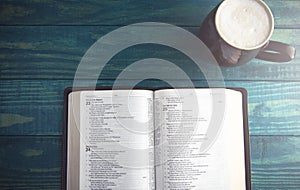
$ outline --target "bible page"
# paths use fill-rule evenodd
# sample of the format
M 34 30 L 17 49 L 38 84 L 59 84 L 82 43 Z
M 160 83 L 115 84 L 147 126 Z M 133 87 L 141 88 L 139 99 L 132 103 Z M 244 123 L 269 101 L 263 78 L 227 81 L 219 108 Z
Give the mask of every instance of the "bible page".
M 155 129 L 156 179 L 156 189 L 168 190 L 187 189 L 224 190 L 241 190 L 246 189 L 245 172 L 244 140 L 243 119 L 242 96 L 241 92 L 228 89 L 168 89 L 155 91 Z
M 80 115 L 79 122 L 80 124 L 78 129 L 80 138 L 79 169 L 78 167 L 79 175 L 78 187 L 85 190 L 100 189 L 120 189 L 125 190 L 154 189 L 154 154 L 153 145 L 154 141 L 153 132 L 153 92 L 146 90 L 97 90 L 95 91 L 84 91 L 80 92 Z

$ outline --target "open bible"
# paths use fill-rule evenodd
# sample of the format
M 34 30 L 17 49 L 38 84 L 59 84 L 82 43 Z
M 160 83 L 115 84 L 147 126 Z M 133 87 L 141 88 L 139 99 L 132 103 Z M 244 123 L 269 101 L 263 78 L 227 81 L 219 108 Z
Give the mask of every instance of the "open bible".
M 156 90 L 140 89 L 115 89 L 111 90 L 105 89 L 92 90 L 88 89 L 76 89 L 68 88 L 65 92 L 65 98 L 63 164 L 63 189 L 73 190 L 77 189 L 84 190 L 108 190 L 112 189 L 129 190 L 185 190 L 190 189 L 225 190 L 251 190 L 250 173 L 249 137 L 247 115 L 247 95 L 244 89 L 205 88 L 185 89 L 160 89 Z

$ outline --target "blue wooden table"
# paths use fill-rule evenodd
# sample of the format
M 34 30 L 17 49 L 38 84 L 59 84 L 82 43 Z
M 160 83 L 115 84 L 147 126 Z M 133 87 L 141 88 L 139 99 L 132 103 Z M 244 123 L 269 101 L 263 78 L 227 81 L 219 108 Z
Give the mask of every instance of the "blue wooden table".
M 218 4 L 221 0 L 190 0 L 184 1 L 174 0 L 154 1 L 138 0 L 116 0 L 112 1 L 104 0 L 100 1 L 94 0 L 81 1 L 77 0 L 67 1 L 4 0 L 0 2 L 0 109 L 0 189 L 59 189 L 61 184 L 62 148 L 63 90 L 68 86 L 72 86 L 75 72 L 82 57 L 91 45 L 104 35 L 122 26 L 134 23 L 145 22 L 162 22 L 176 25 L 196 34 L 202 21 L 212 8 Z M 266 62 L 254 59 L 249 63 L 238 67 L 222 68 L 222 73 L 227 87 L 242 87 L 247 89 L 249 96 L 249 119 L 251 150 L 251 172 L 253 189 L 300 189 L 300 58 L 298 54 L 295 59 L 288 63 L 276 63 Z M 107 66 L 97 82 L 99 86 L 112 86 L 119 73 L 131 63 L 144 58 L 154 57 L 168 60 L 173 62 L 185 71 L 192 80 L 196 86 L 207 86 L 206 79 L 199 69 L 195 68 L 192 61 L 185 56 L 167 47 L 151 44 L 146 44 L 129 48 L 116 55 Z M 275 29 L 272 39 L 293 45 L 300 53 L 300 0 L 265 0 L 272 10 L 275 17 Z M 147 80 L 138 84 L 143 87 L 156 87 L 165 86 L 163 82 L 156 80 Z M 185 82 L 179 79 L 175 82 L 178 87 L 185 86 Z M 89 79 L 80 79 L 83 85 L 89 85 Z M 132 80 L 123 80 L 123 86 L 130 85 Z

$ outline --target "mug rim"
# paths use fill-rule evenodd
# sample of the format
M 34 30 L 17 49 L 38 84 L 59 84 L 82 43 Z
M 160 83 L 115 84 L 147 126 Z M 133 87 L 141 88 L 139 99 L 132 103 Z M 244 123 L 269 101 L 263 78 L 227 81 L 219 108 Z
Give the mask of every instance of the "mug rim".
M 219 18 L 220 12 L 220 11 L 224 5 L 225 6 L 230 0 L 223 0 L 223 1 L 218 7 L 216 11 L 215 18 L 215 26 L 218 33 L 222 39 L 223 40 L 228 44 L 233 47 L 242 50 L 255 50 L 261 48 L 266 45 L 269 41 L 273 33 L 274 29 L 274 17 L 271 10 L 270 9 L 266 3 L 262 0 L 252 0 L 262 5 L 269 17 L 271 22 L 271 26 L 270 31 L 268 35 L 265 40 L 261 43 L 255 46 L 251 47 L 240 47 L 232 43 L 224 37 L 224 35 L 220 31 L 219 26 L 219 22 L 217 18 Z

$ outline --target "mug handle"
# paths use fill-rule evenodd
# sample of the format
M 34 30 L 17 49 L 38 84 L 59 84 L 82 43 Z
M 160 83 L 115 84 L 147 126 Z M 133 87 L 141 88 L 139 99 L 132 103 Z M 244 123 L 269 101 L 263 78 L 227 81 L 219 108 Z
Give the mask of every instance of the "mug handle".
M 274 62 L 286 62 L 290 61 L 294 58 L 296 53 L 296 49 L 290 45 L 275 41 L 269 41 L 268 45 L 260 51 L 256 57 L 258 59 Z

